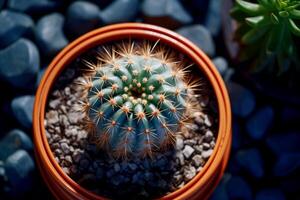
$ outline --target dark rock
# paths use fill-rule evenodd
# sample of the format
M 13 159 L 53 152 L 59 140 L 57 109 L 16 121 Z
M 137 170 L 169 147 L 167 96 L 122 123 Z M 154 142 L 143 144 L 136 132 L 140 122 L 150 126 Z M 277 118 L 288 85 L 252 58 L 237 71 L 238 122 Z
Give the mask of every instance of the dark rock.
M 58 51 L 65 47 L 68 43 L 68 41 L 64 35 L 63 30 L 64 18 L 61 14 L 57 13 L 53 13 L 45 16 L 40 19 L 37 23 L 35 30 L 36 41 L 40 49 L 45 56 L 53 57 Z
M 239 199 L 248 200 L 252 200 L 252 192 L 250 187 L 248 183 L 241 177 L 237 176 L 234 176 L 230 178 L 227 183 L 226 188 L 229 198 L 230 199 Z
M 288 153 L 280 154 L 277 158 L 277 159 L 273 168 L 273 174 L 276 176 L 282 176 L 282 177 L 286 176 L 294 171 L 297 171 L 295 170 L 300 169 L 300 154 L 299 152 L 297 153 Z
M 298 132 L 285 132 L 287 133 L 274 134 L 267 138 L 266 143 L 267 141 L 267 145 L 276 155 L 280 155 L 286 153 L 295 153 L 299 154 L 300 152 L 300 147 L 299 143 L 300 139 L 300 133 Z
M 179 0 L 163 0 L 157 1 L 149 0 L 145 0 L 142 5 L 142 14 L 143 12 L 145 22 L 173 29 L 176 28 L 180 27 L 181 25 L 190 24 L 193 20 L 189 13 L 183 8 Z
M 226 174 L 225 173 L 220 182 L 214 191 L 210 198 L 210 200 L 229 200 L 229 199 L 226 189 L 226 184 L 229 179 L 230 179 L 230 175 Z
M 272 189 L 264 189 L 260 191 L 256 194 L 255 200 L 284 200 L 286 199 L 284 194 L 281 190 L 274 188 L 270 188 Z
M 134 20 L 138 12 L 140 5 L 140 1 L 138 0 L 115 0 L 99 14 L 102 20 L 105 24 L 110 24 L 120 22 L 125 22 Z
M 217 69 L 222 76 L 224 76 L 228 68 L 228 64 L 225 58 L 221 57 L 217 57 L 212 60 Z
M 26 39 L 20 39 L 4 49 L 0 51 L 0 77 L 8 82 L 12 85 L 16 87 L 23 88 L 27 88 L 31 86 L 31 82 L 36 78 L 36 75 L 39 69 L 39 53 L 35 45 L 30 41 Z
M 208 55 L 211 57 L 213 57 L 215 53 L 215 47 L 211 34 L 204 26 L 200 25 L 190 25 L 192 26 L 187 26 L 176 30 L 177 32 L 178 33 L 190 40 Z
M 33 160 L 25 150 L 17 150 L 15 153 L 8 157 L 5 163 L 5 169 L 7 176 L 9 182 L 13 188 L 14 194 L 12 195 L 22 195 L 22 193 L 27 191 L 31 189 L 32 183 L 32 172 L 34 171 L 35 167 Z
M 2 7 L 4 4 L 6 0 L 0 0 L 0 9 L 1 11 Z
M 34 96 L 29 95 L 25 95 L 25 96 L 16 97 L 16 98 L 12 100 L 11 107 L 14 115 L 20 124 L 27 128 L 30 128 L 32 125 L 32 117 L 34 100 Z
M 0 160 L 5 160 L 6 158 L 17 150 L 22 149 L 29 151 L 31 151 L 33 147 L 32 141 L 31 140 L 23 131 L 16 129 L 15 129 L 11 131 L 0 141 L 0 150 L 1 148 L 0 155 Z
M 255 106 L 256 103 L 254 94 L 249 90 L 241 85 L 233 82 L 229 82 L 227 83 L 227 87 L 229 94 L 231 103 L 233 114 L 240 117 L 246 117 L 254 110 Z
M 32 14 L 44 14 L 45 12 L 49 12 L 53 11 L 58 8 L 62 5 L 62 1 L 46 0 L 8 0 L 8 2 L 7 4 L 8 8 L 22 12 L 24 12 Z
M 65 28 L 68 33 L 69 34 L 75 37 L 77 37 L 87 32 L 92 30 L 100 25 L 100 20 L 99 13 L 100 15 L 100 10 L 98 6 L 92 3 L 85 1 L 75 1 L 75 2 L 71 4 L 68 8 L 66 18 Z
M 232 127 L 232 148 L 235 150 L 239 149 L 242 143 L 242 136 L 240 125 L 237 121 L 237 119 L 233 118 Z
M 258 110 L 247 120 L 246 125 L 246 129 L 249 134 L 251 138 L 255 139 L 259 139 L 263 138 L 266 133 L 268 129 L 271 125 L 273 121 L 274 116 L 274 112 L 272 107 L 271 106 L 267 106 Z
M 244 169 L 252 176 L 257 178 L 261 178 L 264 174 L 264 171 L 263 160 L 259 151 L 257 150 L 259 149 L 252 148 L 254 149 L 242 150 L 238 151 L 236 155 L 236 159 L 239 165 Z
M 219 34 L 221 27 L 221 18 L 222 20 L 221 11 L 222 7 L 221 5 L 223 1 L 221 0 L 210 0 L 208 9 L 205 21 L 204 23 L 206 28 L 210 31 L 213 36 L 217 36 Z
M 4 10 L 0 12 L 0 28 L 1 26 L 0 33 L 0 49 L 5 47 L 9 45 L 17 40 L 24 35 L 28 35 L 32 33 L 34 25 L 34 23 L 30 16 L 20 13 L 7 10 Z

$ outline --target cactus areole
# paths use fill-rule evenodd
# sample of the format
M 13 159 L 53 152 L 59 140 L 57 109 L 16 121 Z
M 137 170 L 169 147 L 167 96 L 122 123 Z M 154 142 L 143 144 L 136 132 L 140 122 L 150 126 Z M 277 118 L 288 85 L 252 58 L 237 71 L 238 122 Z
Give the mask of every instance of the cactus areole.
M 83 103 L 82 110 L 87 113 L 87 126 L 98 144 L 116 157 L 128 158 L 128 156 L 134 156 L 151 157 L 155 151 L 161 151 L 174 144 L 175 136 L 187 122 L 189 117 L 186 111 L 193 108 L 192 102 L 188 94 L 193 93 L 199 84 L 195 81 L 188 81 L 186 74 L 189 68 L 175 57 L 173 52 L 157 43 L 152 44 L 148 42 L 137 43 L 131 42 L 123 42 L 116 46 L 109 46 L 103 47 L 98 53 L 96 65 L 88 60 L 83 60 L 88 69 L 86 75 L 86 81 L 82 84 L 84 87 L 87 101 Z

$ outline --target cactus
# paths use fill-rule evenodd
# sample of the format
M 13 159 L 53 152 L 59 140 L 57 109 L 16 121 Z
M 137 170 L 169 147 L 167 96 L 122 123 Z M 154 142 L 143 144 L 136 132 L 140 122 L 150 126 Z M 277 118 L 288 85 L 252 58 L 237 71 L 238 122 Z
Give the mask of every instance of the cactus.
M 91 128 L 92 137 L 95 138 L 98 145 L 104 148 L 115 157 L 124 157 L 133 156 L 151 157 L 154 152 L 161 151 L 174 144 L 176 133 L 180 132 L 182 126 L 188 123 L 189 116 L 186 111 L 193 108 L 192 102 L 187 93 L 194 93 L 199 85 L 198 81 L 187 81 L 186 74 L 188 70 L 182 62 L 174 62 L 174 56 L 172 52 L 165 47 L 156 43 L 152 46 L 148 41 L 141 44 L 136 44 L 133 42 L 124 42 L 117 46 L 105 47 L 98 53 L 96 65 L 86 60 L 84 61 L 89 70 L 86 76 L 86 80 L 83 84 L 86 92 L 86 97 L 87 101 L 83 103 L 82 109 L 87 113 L 88 119 L 87 126 Z
M 299 21 L 300 17 L 300 0 L 257 0 L 257 3 L 250 2 L 242 0 L 236 0 L 235 5 L 231 11 L 231 15 L 238 21 L 238 27 L 235 37 L 246 47 L 242 49 L 240 57 L 241 60 L 248 60 L 255 59 L 255 70 L 258 71 L 263 69 L 280 74 L 288 70 L 292 67 L 297 70 L 300 70 L 299 51 L 299 46 L 296 45 L 296 40 L 300 35 Z

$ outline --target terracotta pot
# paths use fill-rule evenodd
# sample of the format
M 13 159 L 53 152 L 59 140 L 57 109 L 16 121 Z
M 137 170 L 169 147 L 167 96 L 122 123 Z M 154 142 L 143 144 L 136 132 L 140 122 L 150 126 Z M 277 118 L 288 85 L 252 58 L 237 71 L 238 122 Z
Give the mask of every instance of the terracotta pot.
M 231 110 L 228 95 L 223 80 L 209 58 L 198 48 L 188 40 L 169 30 L 157 26 L 135 23 L 123 23 L 109 26 L 92 31 L 77 39 L 60 52 L 48 67 L 37 91 L 34 107 L 33 122 L 35 153 L 40 171 L 47 185 L 53 194 L 58 199 L 106 199 L 89 191 L 82 187 L 65 174 L 54 158 L 46 137 L 44 123 L 45 110 L 48 96 L 56 79 L 68 64 L 83 53 L 91 48 L 104 43 L 127 38 L 140 39 L 155 41 L 159 40 L 163 43 L 188 56 L 199 68 L 204 74 L 212 86 L 217 99 L 219 114 L 219 132 L 214 151 L 202 170 L 189 182 L 182 188 L 160 198 L 164 200 L 171 199 L 207 199 L 212 192 L 222 176 L 227 163 L 230 151 L 231 141 Z

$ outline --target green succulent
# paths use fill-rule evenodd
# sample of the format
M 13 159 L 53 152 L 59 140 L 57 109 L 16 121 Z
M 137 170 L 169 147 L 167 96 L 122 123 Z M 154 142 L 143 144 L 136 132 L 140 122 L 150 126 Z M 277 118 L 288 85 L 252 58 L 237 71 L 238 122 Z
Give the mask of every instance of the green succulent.
M 155 151 L 160 151 L 174 144 L 176 132 L 180 132 L 181 128 L 189 117 L 186 111 L 193 107 L 189 97 L 188 92 L 193 92 L 197 85 L 195 82 L 189 83 L 186 78 L 187 67 L 183 67 L 182 61 L 178 62 L 174 62 L 174 57 L 166 48 L 149 45 L 151 43 L 136 44 L 128 42 L 118 46 L 104 47 L 97 58 L 97 64 L 93 64 L 89 61 L 85 61 L 90 71 L 86 76 L 86 82 L 83 84 L 86 91 L 87 102 L 84 103 L 83 108 L 89 119 L 87 125 L 91 128 L 93 135 L 100 147 L 104 147 L 108 152 L 117 157 L 127 157 L 131 155 L 144 157 L 149 156 L 151 157 Z
M 249 2 L 242 0 L 237 0 L 231 11 L 231 15 L 238 21 L 238 28 L 235 35 L 236 39 L 240 41 L 243 46 L 242 47 L 240 58 L 243 61 L 254 58 L 256 70 L 258 71 L 266 68 L 270 71 L 279 73 L 279 74 L 288 70 L 292 67 L 298 71 L 300 67 L 299 54 L 299 48 L 296 44 L 296 39 L 300 38 L 299 18 L 300 20 L 300 0 L 257 0 L 257 3 Z

